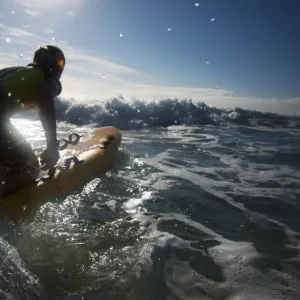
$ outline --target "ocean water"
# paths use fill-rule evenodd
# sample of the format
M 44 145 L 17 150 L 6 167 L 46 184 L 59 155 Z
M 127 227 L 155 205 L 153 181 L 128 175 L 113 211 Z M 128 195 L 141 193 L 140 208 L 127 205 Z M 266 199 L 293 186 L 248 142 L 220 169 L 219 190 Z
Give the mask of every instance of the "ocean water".
M 113 99 L 102 104 L 93 103 L 88 106 L 64 100 L 57 101 L 58 117 L 58 136 L 64 137 L 75 131 L 87 135 L 94 127 L 112 125 L 119 127 L 123 134 L 122 144 L 115 167 L 105 175 L 99 176 L 62 199 L 42 205 L 35 214 L 21 221 L 1 219 L 0 246 L 0 299 L 82 299 L 207 300 L 212 299 L 241 300 L 252 299 L 263 300 L 300 299 L 300 116 L 284 116 L 243 110 L 238 108 L 223 110 L 207 106 L 203 103 L 167 99 L 147 104 L 141 101 L 128 103 L 122 99 Z M 26 136 L 36 150 L 41 150 L 44 143 L 43 130 L 33 113 L 12 120 L 13 124 Z

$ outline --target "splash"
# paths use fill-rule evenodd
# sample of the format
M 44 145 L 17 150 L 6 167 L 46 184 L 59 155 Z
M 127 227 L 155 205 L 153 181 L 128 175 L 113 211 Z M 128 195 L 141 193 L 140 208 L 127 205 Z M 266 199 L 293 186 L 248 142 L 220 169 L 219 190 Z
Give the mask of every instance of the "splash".
M 165 127 L 177 125 L 220 125 L 233 124 L 251 126 L 262 126 L 274 128 L 283 128 L 300 129 L 300 116 L 284 116 L 271 113 L 265 113 L 241 109 L 242 108 L 221 109 L 207 105 L 203 102 L 194 102 L 191 100 L 167 99 L 163 99 L 159 101 L 145 102 L 138 99 L 128 103 L 124 98 L 120 97 L 107 100 L 108 101 L 78 102 L 72 99 L 66 100 L 59 97 L 56 101 L 57 119 L 71 124 L 78 125 L 107 126 L 109 125 L 116 126 L 121 129 L 140 129 L 150 127 Z M 34 112 L 28 112 L 20 117 L 32 118 L 36 116 Z

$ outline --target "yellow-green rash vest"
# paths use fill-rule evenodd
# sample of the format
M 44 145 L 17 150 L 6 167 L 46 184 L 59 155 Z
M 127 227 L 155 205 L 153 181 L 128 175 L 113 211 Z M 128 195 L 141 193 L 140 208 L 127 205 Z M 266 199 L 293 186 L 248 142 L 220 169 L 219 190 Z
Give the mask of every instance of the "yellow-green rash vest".
M 36 68 L 32 66 L 25 67 L 8 68 L 4 73 L 2 77 L 0 71 L 1 83 L 2 89 L 4 93 L 6 99 L 15 103 L 21 103 L 25 105 L 33 102 L 37 99 L 39 91 L 41 86 L 45 80 L 45 76 L 43 72 Z

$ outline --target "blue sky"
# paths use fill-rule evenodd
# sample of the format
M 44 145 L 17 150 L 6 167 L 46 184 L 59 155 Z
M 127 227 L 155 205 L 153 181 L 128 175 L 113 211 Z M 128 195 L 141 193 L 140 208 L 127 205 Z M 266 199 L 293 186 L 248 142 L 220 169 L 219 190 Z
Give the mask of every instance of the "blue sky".
M 64 89 L 63 96 L 81 99 L 105 99 L 122 94 L 128 101 L 132 97 L 150 100 L 165 97 L 189 97 L 220 107 L 238 106 L 253 109 L 287 113 L 300 112 L 300 4 L 298 0 L 202 0 L 196 1 L 179 0 L 0 0 L 0 67 L 27 64 L 38 44 L 53 43 L 63 48 L 67 58 L 66 70 L 62 78 Z

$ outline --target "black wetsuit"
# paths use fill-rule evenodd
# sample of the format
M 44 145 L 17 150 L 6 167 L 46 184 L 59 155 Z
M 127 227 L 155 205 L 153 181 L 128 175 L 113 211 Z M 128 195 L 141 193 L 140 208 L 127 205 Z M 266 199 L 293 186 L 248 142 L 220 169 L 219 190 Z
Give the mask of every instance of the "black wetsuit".
M 23 107 L 37 107 L 40 113 L 40 117 L 45 133 L 47 141 L 47 148 L 50 148 L 57 144 L 56 125 L 56 116 L 54 102 L 54 98 L 60 94 L 62 89 L 60 81 L 47 76 L 34 65 L 29 65 L 25 67 L 13 67 L 0 70 L 0 198 L 7 194 L 25 187 L 29 185 L 36 179 L 39 174 L 39 162 L 31 147 L 24 138 L 13 126 L 8 119 L 16 113 L 21 112 Z

